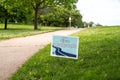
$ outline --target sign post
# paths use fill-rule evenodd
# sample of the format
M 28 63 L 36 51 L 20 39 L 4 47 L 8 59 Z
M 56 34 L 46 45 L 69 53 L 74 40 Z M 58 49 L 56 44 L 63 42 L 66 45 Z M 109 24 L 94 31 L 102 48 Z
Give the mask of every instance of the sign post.
M 71 15 L 69 18 L 69 27 L 71 27 Z
M 62 57 L 69 58 L 78 59 L 78 46 L 79 38 L 78 37 L 64 36 L 53 36 L 51 47 L 51 56 Z

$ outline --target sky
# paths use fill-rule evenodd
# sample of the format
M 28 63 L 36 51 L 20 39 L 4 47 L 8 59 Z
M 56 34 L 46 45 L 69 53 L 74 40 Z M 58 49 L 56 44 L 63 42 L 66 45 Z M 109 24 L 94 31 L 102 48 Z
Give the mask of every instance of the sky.
M 78 0 L 77 7 L 78 10 L 80 10 L 80 14 L 81 13 L 83 17 L 82 20 L 88 22 L 92 21 L 97 24 L 98 23 L 104 25 L 109 25 L 107 26 L 112 25 L 120 25 L 120 0 Z

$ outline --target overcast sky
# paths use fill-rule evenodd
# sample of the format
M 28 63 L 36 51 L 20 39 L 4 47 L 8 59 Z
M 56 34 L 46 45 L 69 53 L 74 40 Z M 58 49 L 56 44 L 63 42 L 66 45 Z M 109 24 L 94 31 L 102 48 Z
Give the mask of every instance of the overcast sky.
M 99 23 L 103 25 L 120 25 L 120 0 L 79 0 L 77 4 L 77 9 L 80 10 L 80 14 L 81 13 L 83 17 L 83 21 L 89 22 L 92 21 L 96 23 Z

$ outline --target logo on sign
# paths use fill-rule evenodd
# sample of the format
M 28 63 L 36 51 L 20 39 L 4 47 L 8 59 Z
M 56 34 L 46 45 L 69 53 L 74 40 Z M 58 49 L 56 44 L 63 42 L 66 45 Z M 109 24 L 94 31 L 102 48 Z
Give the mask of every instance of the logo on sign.
M 63 36 L 53 36 L 51 47 L 51 55 L 54 56 L 61 57 L 72 58 L 77 59 L 78 57 L 78 38 L 77 37 Z

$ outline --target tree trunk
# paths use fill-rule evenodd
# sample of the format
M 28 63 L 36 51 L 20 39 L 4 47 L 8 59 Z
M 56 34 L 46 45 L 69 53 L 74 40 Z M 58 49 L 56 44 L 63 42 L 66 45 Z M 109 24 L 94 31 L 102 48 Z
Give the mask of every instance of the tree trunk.
M 33 9 L 35 10 L 34 21 L 34 30 L 37 30 L 38 28 L 37 24 L 38 22 L 38 8 Z
M 4 28 L 6 31 L 7 27 L 7 18 L 5 16 L 5 26 Z

